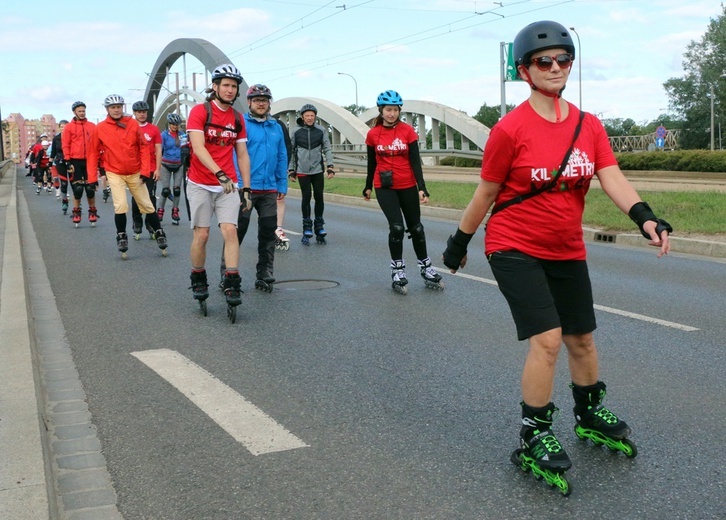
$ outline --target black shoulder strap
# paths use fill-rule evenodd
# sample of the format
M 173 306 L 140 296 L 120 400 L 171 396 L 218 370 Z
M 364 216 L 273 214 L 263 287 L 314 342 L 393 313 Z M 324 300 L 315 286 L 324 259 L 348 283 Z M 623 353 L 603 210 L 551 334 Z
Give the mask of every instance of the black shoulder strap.
M 574 134 L 572 142 L 568 149 L 558 170 L 550 182 L 549 182 L 537 189 L 521 195 L 512 198 L 497 205 L 492 209 L 490 217 L 502 210 L 512 205 L 520 203 L 539 194 L 549 190 L 556 185 L 560 176 L 566 167 L 575 144 L 580 132 L 585 113 L 584 111 L 580 111 L 579 119 Z
M 235 132 L 238 133 L 242 130 L 243 126 L 241 113 L 233 107 L 230 107 L 233 111 L 235 118 Z M 207 116 L 205 127 L 210 125 L 212 120 L 212 109 L 211 105 L 209 101 L 205 101 L 204 104 Z

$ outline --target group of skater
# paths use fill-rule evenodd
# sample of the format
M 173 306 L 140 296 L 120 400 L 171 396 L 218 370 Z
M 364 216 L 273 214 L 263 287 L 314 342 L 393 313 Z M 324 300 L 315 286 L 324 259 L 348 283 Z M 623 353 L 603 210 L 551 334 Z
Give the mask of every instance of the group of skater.
M 525 26 L 514 38 L 513 52 L 518 74 L 531 88 L 530 97 L 494 125 L 484 149 L 480 182 L 455 231 L 448 239 L 440 260 L 453 274 L 466 266 L 468 244 L 487 216 L 484 252 L 500 290 L 510 308 L 518 341 L 527 340 L 529 348 L 521 378 L 519 447 L 512 453 L 511 462 L 569 495 L 572 489 L 564 474 L 573 464 L 552 428 L 560 409 L 552 402 L 557 359 L 563 343 L 567 352 L 577 436 L 635 458 L 637 446 L 628 439 L 632 428 L 603 404 L 607 386 L 599 377 L 597 350 L 593 336 L 596 325 L 582 226 L 585 197 L 594 175 L 617 207 L 628 215 L 661 257 L 669 252 L 672 227 L 644 202 L 620 170 L 601 122 L 562 97 L 576 55 L 572 37 L 564 26 L 554 21 L 541 21 Z M 85 120 L 85 104 L 73 103 L 74 117 L 63 130 L 60 177 L 72 186 L 75 212 L 85 191 L 89 206 L 89 219 L 96 214 L 93 194 L 103 170 L 113 199 L 119 251 L 126 252 L 127 187 L 160 248 L 167 248 L 161 222 L 167 200 L 172 200 L 172 223 L 178 223 L 182 176 L 186 175 L 186 197 L 193 236 L 190 253 L 192 295 L 206 313 L 209 285 L 206 268 L 207 244 L 215 218 L 224 243 L 220 264 L 220 280 L 232 322 L 236 306 L 241 305 L 240 246 L 248 230 L 252 209 L 257 212 L 258 256 L 255 287 L 270 292 L 275 281 L 273 265 L 276 248 L 287 241 L 282 226 L 288 182 L 297 182 L 302 192 L 302 244 L 325 243 L 323 183 L 336 175 L 327 130 L 317 123 L 317 107 L 306 103 L 299 111 L 298 128 L 289 136 L 286 126 L 269 114 L 273 95 L 266 85 L 254 84 L 245 92 L 249 111 L 242 115 L 233 106 L 244 78 L 234 64 L 222 64 L 213 71 L 205 102 L 191 108 L 185 134 L 180 131 L 181 117 L 170 113 L 167 130 L 157 136 L 144 116 L 150 107 L 142 102 L 133 105 L 135 119 L 123 114 L 123 98 L 113 94 L 105 99 L 108 117 L 96 126 Z M 443 289 L 442 278 L 430 259 L 420 209 L 430 198 L 424 179 L 416 130 L 400 118 L 404 101 L 398 91 L 384 90 L 377 99 L 378 114 L 366 136 L 367 167 L 362 196 L 370 201 L 373 193 L 387 221 L 392 289 L 401 294 L 408 293 L 403 248 L 406 232 L 411 239 L 419 273 L 428 289 Z M 155 183 L 162 179 L 161 195 L 154 207 Z

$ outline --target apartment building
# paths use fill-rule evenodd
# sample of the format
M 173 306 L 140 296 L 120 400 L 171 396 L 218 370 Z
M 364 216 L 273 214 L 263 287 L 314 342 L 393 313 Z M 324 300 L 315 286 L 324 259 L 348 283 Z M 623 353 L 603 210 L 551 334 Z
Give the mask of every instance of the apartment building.
M 58 129 L 58 125 L 54 116 L 49 114 L 43 115 L 40 119 L 32 120 L 27 120 L 19 113 L 11 113 L 7 118 L 2 120 L 1 124 L 2 130 L 3 155 L 2 160 L 8 159 L 12 160 L 17 164 L 23 162 L 28 152 L 37 141 L 40 135 L 44 133 L 48 134 L 48 140 L 52 139 Z

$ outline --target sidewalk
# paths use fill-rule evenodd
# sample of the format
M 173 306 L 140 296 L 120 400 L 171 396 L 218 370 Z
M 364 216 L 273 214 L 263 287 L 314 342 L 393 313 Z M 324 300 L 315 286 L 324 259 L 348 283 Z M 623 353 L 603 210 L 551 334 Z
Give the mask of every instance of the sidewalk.
M 13 164 L 0 170 L 0 243 L 2 247 L 0 289 L 0 379 L 4 384 L 0 399 L 0 520 L 120 520 L 121 516 L 116 507 L 116 497 L 86 401 L 86 396 L 76 369 L 30 218 L 25 198 L 17 186 L 20 175 Z M 26 278 L 25 272 L 34 276 Z
M 3 253 L 0 257 L 1 272 L 0 281 L 0 377 L 2 388 L 0 395 L 0 445 L 4 455 L 0 457 L 0 518 L 16 520 L 35 520 L 49 517 L 49 508 L 38 398 L 36 394 L 25 286 L 25 281 L 18 221 L 15 164 L 0 166 L 0 221 L 0 243 Z

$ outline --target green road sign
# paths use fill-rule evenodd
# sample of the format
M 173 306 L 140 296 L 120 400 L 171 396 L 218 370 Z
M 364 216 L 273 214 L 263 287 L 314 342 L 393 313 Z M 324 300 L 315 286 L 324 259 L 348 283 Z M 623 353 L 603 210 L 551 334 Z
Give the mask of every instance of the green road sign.
M 514 60 L 512 49 L 514 43 L 508 43 L 505 48 L 506 56 L 506 60 L 505 81 L 524 81 L 518 77 L 517 70 Z

